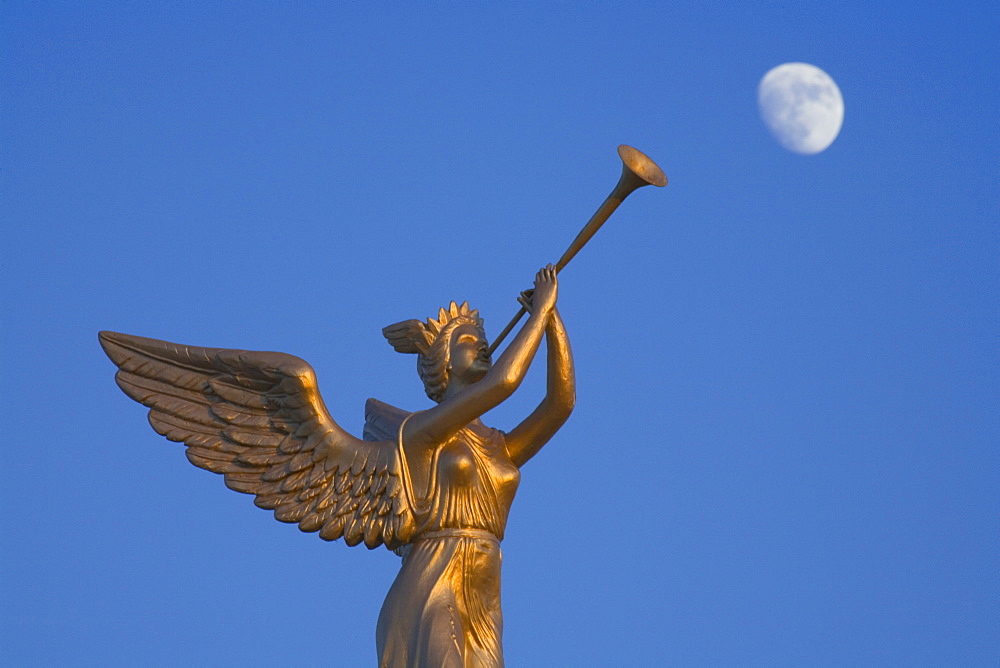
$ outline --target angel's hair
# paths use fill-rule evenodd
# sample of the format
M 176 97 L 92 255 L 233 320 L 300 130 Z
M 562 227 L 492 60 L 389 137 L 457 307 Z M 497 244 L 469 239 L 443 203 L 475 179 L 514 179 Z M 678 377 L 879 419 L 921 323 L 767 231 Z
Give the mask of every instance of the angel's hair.
M 477 310 L 470 310 L 467 301 L 460 306 L 452 301 L 448 309 L 440 308 L 437 320 L 429 318 L 426 323 L 413 319 L 394 324 L 383 328 L 382 333 L 397 352 L 418 354 L 417 369 L 427 396 L 437 403 L 441 401 L 447 388 L 449 376 L 450 344 L 451 333 L 460 325 L 471 324 L 478 328 L 481 336 L 485 339 L 485 331 Z

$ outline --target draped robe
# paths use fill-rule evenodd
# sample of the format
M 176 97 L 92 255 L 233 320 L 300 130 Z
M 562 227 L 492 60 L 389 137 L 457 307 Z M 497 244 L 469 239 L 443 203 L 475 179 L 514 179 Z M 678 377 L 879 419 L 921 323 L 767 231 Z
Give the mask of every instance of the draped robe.
M 380 668 L 494 668 L 503 666 L 500 593 L 501 543 L 509 511 L 521 474 L 508 456 L 502 432 L 471 424 L 433 451 L 427 490 L 414 489 L 401 439 L 398 443 L 404 478 L 418 524 L 411 542 L 397 551 L 402 555 L 402 566 L 382 606 L 377 627 L 377 647 Z

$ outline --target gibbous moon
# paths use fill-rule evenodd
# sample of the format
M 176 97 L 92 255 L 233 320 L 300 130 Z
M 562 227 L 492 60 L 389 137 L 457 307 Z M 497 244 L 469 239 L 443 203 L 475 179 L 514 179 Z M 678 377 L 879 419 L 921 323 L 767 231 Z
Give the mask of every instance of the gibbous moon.
M 763 76 L 758 87 L 758 104 L 762 118 L 775 138 L 788 150 L 807 155 L 819 153 L 829 147 L 836 138 L 841 128 L 844 114 L 844 104 L 840 90 L 831 77 L 821 69 L 807 63 L 785 63 L 772 69 Z

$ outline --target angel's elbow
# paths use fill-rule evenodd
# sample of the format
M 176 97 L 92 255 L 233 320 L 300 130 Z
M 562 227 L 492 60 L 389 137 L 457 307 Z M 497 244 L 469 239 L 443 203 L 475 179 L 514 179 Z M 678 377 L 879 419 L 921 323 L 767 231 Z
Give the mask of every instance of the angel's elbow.
M 514 393 L 520 385 L 522 378 L 519 374 L 513 372 L 509 372 L 500 375 L 495 379 L 493 387 L 497 394 L 504 398 L 508 397 Z
M 560 412 L 564 412 L 568 416 L 572 411 L 576 404 L 576 385 L 572 374 L 554 377 L 550 379 L 548 394 Z
M 508 396 L 514 393 L 520 385 L 523 378 L 516 374 L 505 374 L 500 380 L 498 386 L 499 391 Z
M 556 402 L 555 411 L 560 419 L 564 421 L 569 418 L 575 407 L 576 403 L 576 394 L 574 390 L 571 390 L 559 396 Z

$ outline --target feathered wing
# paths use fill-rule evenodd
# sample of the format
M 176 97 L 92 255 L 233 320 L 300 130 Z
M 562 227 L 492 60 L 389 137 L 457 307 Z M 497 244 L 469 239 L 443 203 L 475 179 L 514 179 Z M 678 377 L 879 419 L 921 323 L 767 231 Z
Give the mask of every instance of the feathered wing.
M 379 440 L 360 440 L 345 432 L 330 416 L 320 396 L 313 369 L 302 359 L 282 353 L 202 348 L 110 332 L 100 332 L 102 348 L 120 369 L 116 375 L 117 383 L 128 396 L 149 407 L 149 422 L 159 434 L 187 445 L 187 457 L 194 465 L 224 475 L 227 486 L 237 491 L 256 495 L 256 506 L 274 511 L 277 520 L 298 524 L 302 531 L 316 532 L 327 541 L 343 537 L 349 546 L 364 542 L 369 549 L 384 544 L 391 550 L 409 541 L 415 523 L 400 476 L 401 466 L 395 433 Z
M 396 441 L 400 429 L 405 419 L 411 414 L 404 410 L 370 397 L 366 402 L 365 413 L 364 440 L 369 441 Z

